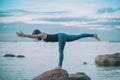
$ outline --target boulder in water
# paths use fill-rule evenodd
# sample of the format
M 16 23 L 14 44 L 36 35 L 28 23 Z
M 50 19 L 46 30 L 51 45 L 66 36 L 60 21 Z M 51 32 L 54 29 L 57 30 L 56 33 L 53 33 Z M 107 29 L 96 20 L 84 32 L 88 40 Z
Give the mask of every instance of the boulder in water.
M 13 54 L 6 54 L 2 57 L 15 57 L 15 55 Z
M 22 55 L 17 55 L 18 58 L 24 58 L 26 56 Z
M 91 80 L 87 75 L 81 72 L 77 72 L 76 74 L 69 74 L 69 80 Z
M 97 56 L 95 60 L 95 63 L 100 66 L 120 66 L 120 53 L 114 53 L 116 54 L 111 54 L 101 55 Z

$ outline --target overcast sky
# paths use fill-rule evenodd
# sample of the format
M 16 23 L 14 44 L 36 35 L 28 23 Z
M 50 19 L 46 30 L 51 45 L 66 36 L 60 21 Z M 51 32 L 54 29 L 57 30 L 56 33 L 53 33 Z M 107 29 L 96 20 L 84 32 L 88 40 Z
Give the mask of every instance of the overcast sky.
M 35 24 L 44 25 L 58 25 L 62 27 L 72 27 L 85 28 L 90 30 L 109 31 L 114 32 L 118 35 L 120 35 L 120 0 L 0 0 L 0 26 L 1 30 L 0 31 L 1 33 L 4 32 L 4 28 L 8 27 L 10 26 L 6 24 L 14 23 L 18 23 L 19 22 L 31 25 Z

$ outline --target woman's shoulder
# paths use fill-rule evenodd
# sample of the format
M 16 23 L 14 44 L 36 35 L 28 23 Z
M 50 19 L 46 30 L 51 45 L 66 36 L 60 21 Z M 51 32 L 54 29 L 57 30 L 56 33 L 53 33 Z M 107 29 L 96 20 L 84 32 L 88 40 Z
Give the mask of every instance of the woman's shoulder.
M 40 34 L 43 39 L 44 39 L 48 36 L 47 35 L 46 33 L 42 33 Z
M 45 36 L 49 34 L 46 33 L 41 33 L 41 35 Z

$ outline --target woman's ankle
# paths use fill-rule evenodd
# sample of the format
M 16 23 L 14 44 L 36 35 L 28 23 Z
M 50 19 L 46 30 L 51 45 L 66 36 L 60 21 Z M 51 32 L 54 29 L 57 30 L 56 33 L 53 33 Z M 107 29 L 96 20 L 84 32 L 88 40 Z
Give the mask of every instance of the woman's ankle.
M 62 67 L 60 66 L 58 66 L 53 69 L 62 69 Z
M 100 40 L 96 33 L 94 34 L 94 38 L 98 40 L 99 42 Z

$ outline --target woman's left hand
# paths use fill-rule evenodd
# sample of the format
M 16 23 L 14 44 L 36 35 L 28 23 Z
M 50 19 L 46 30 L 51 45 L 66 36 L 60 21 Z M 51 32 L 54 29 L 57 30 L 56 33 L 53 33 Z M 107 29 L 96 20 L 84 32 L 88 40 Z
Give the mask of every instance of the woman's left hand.
M 20 37 L 24 37 L 25 34 L 21 31 L 20 32 L 16 32 L 16 34 Z

